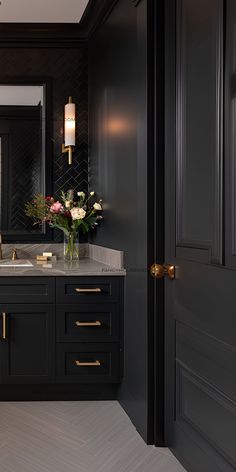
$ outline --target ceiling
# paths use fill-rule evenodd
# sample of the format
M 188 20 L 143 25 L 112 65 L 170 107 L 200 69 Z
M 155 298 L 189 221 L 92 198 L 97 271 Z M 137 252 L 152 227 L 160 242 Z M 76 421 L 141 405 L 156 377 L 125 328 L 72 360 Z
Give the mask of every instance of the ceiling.
M 0 23 L 78 23 L 82 16 L 89 0 L 0 0 Z

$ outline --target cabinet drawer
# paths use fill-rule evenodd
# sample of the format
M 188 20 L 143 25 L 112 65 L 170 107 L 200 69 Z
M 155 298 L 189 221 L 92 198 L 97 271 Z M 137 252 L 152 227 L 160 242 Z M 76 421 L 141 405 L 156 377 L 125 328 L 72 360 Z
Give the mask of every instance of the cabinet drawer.
M 120 349 L 119 344 L 85 343 L 76 344 L 57 344 L 57 381 L 61 383 L 96 383 L 98 382 L 105 383 L 120 382 Z
M 56 284 L 57 288 L 57 302 L 65 303 L 66 302 L 80 302 L 97 303 L 107 301 L 119 301 L 119 277 L 112 277 L 108 278 L 103 276 L 99 277 L 89 277 L 63 277 L 57 278 Z
M 94 342 L 105 341 L 119 341 L 119 305 L 111 303 L 103 303 L 99 304 L 67 304 L 57 305 L 56 310 L 56 320 L 57 342 L 67 342 L 90 341 Z
M 50 277 L 17 277 L 0 277 L 0 303 L 53 303 L 55 298 L 54 292 L 55 286 L 54 278 Z

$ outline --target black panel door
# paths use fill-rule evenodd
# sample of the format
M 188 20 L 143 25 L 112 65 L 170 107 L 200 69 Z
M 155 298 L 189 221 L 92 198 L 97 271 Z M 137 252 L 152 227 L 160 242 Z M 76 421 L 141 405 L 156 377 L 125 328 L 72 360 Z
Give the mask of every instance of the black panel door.
M 54 306 L 45 304 L 39 305 L 24 304 L 18 305 L 8 305 L 0 304 L 0 311 L 1 336 L 0 345 L 0 383 L 7 384 L 33 384 L 38 383 L 43 384 L 53 381 L 54 371 L 54 349 L 55 344 L 54 323 Z
M 236 195 L 235 191 L 236 175 L 235 168 L 236 104 L 236 0 L 229 0 L 225 6 L 222 0 L 167 0 L 166 5 L 167 32 L 166 37 L 166 161 L 165 208 L 165 261 L 176 266 L 176 280 L 165 280 L 165 431 L 166 443 L 190 472 L 224 472 L 236 470 L 236 277 L 235 267 L 236 244 L 235 219 Z

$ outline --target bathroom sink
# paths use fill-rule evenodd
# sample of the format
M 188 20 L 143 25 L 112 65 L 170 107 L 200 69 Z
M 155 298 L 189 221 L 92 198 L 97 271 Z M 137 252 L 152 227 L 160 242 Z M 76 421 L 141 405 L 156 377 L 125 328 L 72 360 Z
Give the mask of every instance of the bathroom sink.
M 33 267 L 33 264 L 28 260 L 19 259 L 19 260 L 12 261 L 10 260 L 0 261 L 0 267 L 14 267 L 12 268 L 19 267 Z

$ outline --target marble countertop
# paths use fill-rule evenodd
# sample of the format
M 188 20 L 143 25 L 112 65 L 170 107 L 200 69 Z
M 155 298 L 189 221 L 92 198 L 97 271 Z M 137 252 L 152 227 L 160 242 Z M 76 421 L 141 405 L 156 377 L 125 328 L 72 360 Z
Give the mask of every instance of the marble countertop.
M 125 276 L 126 272 L 125 269 L 120 269 L 97 261 L 88 257 L 79 259 L 79 261 L 68 262 L 63 260 L 58 260 L 57 262 L 39 263 L 34 259 L 29 259 L 32 265 L 29 267 L 0 267 L 0 276 L 44 276 Z

